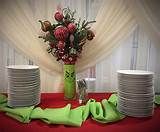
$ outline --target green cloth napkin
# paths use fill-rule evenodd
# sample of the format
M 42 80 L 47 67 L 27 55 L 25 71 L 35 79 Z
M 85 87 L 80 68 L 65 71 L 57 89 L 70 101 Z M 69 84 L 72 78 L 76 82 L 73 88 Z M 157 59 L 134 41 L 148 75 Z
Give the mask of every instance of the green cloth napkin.
M 113 103 L 108 101 L 109 100 L 103 99 L 101 103 L 99 102 L 95 102 L 95 101 L 90 103 L 90 111 L 92 115 L 92 119 L 98 121 L 96 122 L 105 123 L 114 122 L 120 120 L 124 118 L 125 116 L 123 115 L 119 112 L 118 111 L 116 108 L 116 107 Z M 114 99 L 116 99 L 115 97 Z M 112 101 L 114 101 L 113 99 Z
M 155 95 L 155 102 L 153 102 L 157 105 L 160 105 L 160 95 Z
M 87 103 L 86 105 L 80 107 L 84 108 L 83 109 L 82 118 L 84 122 L 88 117 L 90 113 L 90 103 L 96 100 L 92 99 L 90 99 Z
M 118 112 L 116 108 L 117 100 L 117 95 L 111 95 L 108 101 L 106 99 L 102 101 L 102 105 L 100 102 L 96 102 L 94 99 L 90 99 L 87 103 L 86 105 L 77 107 L 78 108 L 72 109 L 71 110 L 71 105 L 69 104 L 66 106 L 62 108 L 48 108 L 44 109 L 44 110 L 39 107 L 35 108 L 32 112 L 30 118 L 33 119 L 40 119 L 45 122 L 49 124 L 62 124 L 72 126 L 81 126 L 82 122 L 84 122 L 89 116 L 91 114 L 93 119 L 99 122 L 104 123 L 112 122 L 123 119 L 124 117 L 123 115 Z
M 6 116 L 7 115 L 21 122 L 25 123 L 29 123 L 31 119 L 30 120 L 30 115 L 34 107 L 35 106 L 30 106 L 32 107 L 25 107 L 17 108 L 3 107 L 0 108 L 2 111 L 6 112 Z
M 62 108 L 48 108 L 44 109 L 44 110 L 39 107 L 34 109 L 31 114 L 31 119 L 40 119 L 45 122 L 49 124 L 61 124 L 73 126 L 81 126 L 82 122 L 82 115 L 84 107 L 81 107 L 81 106 L 74 109 L 71 109 L 71 105 L 69 103 L 68 105 Z
M 101 102 L 97 102 L 93 99 L 90 99 L 87 103 L 86 105 L 80 106 L 76 108 L 72 109 L 71 108 L 71 104 L 69 104 L 62 108 L 51 108 L 41 109 L 40 107 L 34 108 L 34 106 L 28 107 L 15 108 L 5 107 L 0 107 L 1 110 L 7 113 L 5 114 L 21 122 L 25 123 L 29 123 L 31 119 L 39 119 L 46 123 L 51 124 L 62 124 L 72 126 L 81 126 L 84 121 L 91 115 L 93 120 L 96 120 L 97 122 L 104 123 L 112 122 L 120 120 L 124 118 L 125 116 L 119 113 L 116 108 L 117 102 L 117 96 L 116 94 L 112 94 L 108 100 L 105 99 Z M 6 98 L 3 96 L 0 97 L 5 101 L 1 101 L 2 103 L 6 102 Z
M 8 106 L 7 105 L 7 97 L 5 95 L 1 94 L 0 95 L 0 107 Z
M 0 95 L 0 104 L 7 102 L 7 97 L 5 95 L 1 94 Z
M 44 109 L 44 110 L 39 107 L 34 109 L 32 112 L 30 117 L 32 118 L 30 119 L 40 119 L 45 122 L 49 124 L 62 124 L 67 122 L 67 118 L 69 115 L 70 110 L 71 106 L 69 103 L 68 105 L 62 108 L 48 108 Z
M 115 106 L 117 106 L 118 98 L 117 94 L 113 94 L 109 97 L 108 101 L 110 102 Z
M 65 125 L 68 125 L 80 127 L 83 121 L 82 116 L 83 118 L 83 114 L 84 108 L 85 107 L 81 106 L 76 108 L 71 110 L 69 114 L 67 124 Z

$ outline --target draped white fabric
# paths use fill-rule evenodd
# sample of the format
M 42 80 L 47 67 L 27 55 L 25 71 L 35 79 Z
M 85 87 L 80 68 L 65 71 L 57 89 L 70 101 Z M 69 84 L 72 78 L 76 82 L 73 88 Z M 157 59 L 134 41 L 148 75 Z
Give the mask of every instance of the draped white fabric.
M 4 0 L 1 5 L 1 25 L 0 30 L 3 36 L 9 41 L 18 49 L 23 53 L 31 58 L 32 60 L 43 68 L 47 69 L 50 73 L 54 71 L 61 72 L 63 67 L 52 57 L 46 52 L 43 42 L 37 38 L 38 32 L 40 29 L 39 25 L 37 21 L 44 18 L 48 20 L 52 19 L 53 12 L 56 8 L 56 3 L 50 0 L 45 1 L 43 0 L 35 0 L 35 9 L 32 9 L 29 5 L 29 1 L 23 0 Z M 125 5 L 123 0 L 119 1 L 120 0 L 111 1 L 113 0 L 108 0 L 103 3 L 104 6 L 100 9 L 99 13 L 97 16 L 96 21 L 97 21 L 93 28 L 96 32 L 96 36 L 94 41 L 93 41 L 88 44 L 83 52 L 83 57 L 78 61 L 77 66 L 77 71 L 79 71 L 87 68 L 90 66 L 94 65 L 102 58 L 111 52 L 112 50 L 119 41 L 124 39 L 129 32 L 134 28 L 135 22 L 133 18 L 130 14 L 127 7 Z
M 83 52 L 83 54 L 82 58 L 78 61 L 77 66 L 78 71 L 83 70 L 92 66 L 99 62 L 103 59 L 108 55 L 110 55 L 114 48 L 115 49 L 120 43 L 120 41 L 122 41 L 126 39 L 133 30 L 136 24 L 135 20 L 131 13 L 130 14 L 129 9 L 126 5 L 124 0 L 105 0 L 103 4 L 102 2 L 102 6 L 98 13 L 97 17 L 96 18 L 96 22 L 93 26 L 92 28 L 95 30 L 96 34 L 96 35 L 95 39 L 88 44 L 86 46 Z
M 38 34 L 40 30 L 40 26 L 38 22 L 39 19 L 51 19 L 52 14 L 53 14 L 51 10 L 55 10 L 57 5 L 56 3 L 50 0 L 51 1 L 47 1 L 41 0 L 35 1 L 36 6 L 35 11 L 29 6 L 29 1 L 25 0 L 5 0 L 1 2 L 0 11 L 0 20 L 1 18 L 0 27 L 0 31 L 2 36 L 5 37 L 6 41 L 8 41 L 17 49 L 27 56 L 37 64 L 46 70 L 51 73 L 54 72 L 61 72 L 62 70 L 62 66 L 46 52 L 46 47 L 44 46 L 44 42 L 43 42 L 39 39 L 38 38 Z M 47 3 L 47 9 L 44 8 Z
M 117 91 L 117 70 L 122 69 L 130 69 L 147 70 L 152 71 L 155 73 L 154 78 L 154 85 L 155 93 L 160 93 L 160 58 L 159 60 L 160 52 L 160 47 L 156 45 L 153 41 L 151 41 L 142 28 L 138 26 L 130 36 L 124 41 L 123 41 L 121 45 L 112 52 L 112 54 L 107 57 L 99 63 L 96 64 L 96 77 L 95 86 L 93 87 L 89 87 L 92 91 L 92 89 L 96 91 L 97 92 L 103 92 L 105 91 L 110 92 Z
M 95 32 L 96 36 L 94 40 L 86 44 L 84 49 L 82 53 L 82 58 L 78 60 L 76 66 L 77 72 L 82 71 L 98 63 L 106 57 L 111 54 L 113 50 L 117 48 L 132 32 L 135 28 L 138 23 L 146 32 L 151 40 L 153 40 L 156 44 L 160 44 L 160 8 L 159 10 L 160 1 L 158 0 L 121 0 L 104 0 L 96 18 L 96 23 L 91 27 Z M 40 32 L 40 25 L 38 22 L 39 19 L 44 20 L 48 20 L 53 21 L 53 13 L 56 9 L 57 5 L 60 2 L 56 0 L 1 0 L 0 9 L 0 34 L 4 40 L 12 45 L 24 55 L 30 58 L 34 63 L 38 65 L 49 73 L 58 73 L 56 75 L 60 83 L 62 80 L 62 64 L 58 63 L 55 58 L 46 52 L 46 45 L 41 39 L 37 39 Z M 83 6 L 78 7 L 83 11 L 78 14 L 84 15 Z M 64 6 L 63 1 L 60 1 Z M 75 6 L 71 4 L 72 8 Z M 77 0 L 77 4 L 79 1 Z M 79 6 L 79 4 L 76 5 Z
M 158 44 L 159 46 L 160 44 L 160 1 L 158 0 L 136 0 L 130 1 L 126 0 L 126 4 L 127 3 L 130 10 L 132 14 L 133 15 L 134 15 L 137 21 L 143 29 L 148 35 L 150 39 L 154 41 L 154 43 Z

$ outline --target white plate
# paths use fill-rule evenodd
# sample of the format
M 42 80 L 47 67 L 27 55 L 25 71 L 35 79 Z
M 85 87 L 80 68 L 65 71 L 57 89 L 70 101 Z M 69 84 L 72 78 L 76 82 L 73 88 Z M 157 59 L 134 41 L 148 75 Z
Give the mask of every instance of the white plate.
M 22 70 L 34 69 L 38 69 L 40 67 L 33 65 L 11 65 L 6 67 L 9 69 L 19 70 L 23 69 Z
M 126 101 L 133 102 L 139 102 L 144 103 L 150 101 L 154 102 L 154 97 L 147 98 L 145 99 L 146 98 L 142 99 L 137 99 L 139 98 L 132 99 L 123 97 L 118 95 L 118 98 Z
M 28 101 L 32 101 L 36 100 L 40 97 L 40 93 L 37 93 L 37 95 L 31 96 L 23 96 L 25 97 L 19 96 L 9 95 L 8 97 L 8 101 L 9 100 L 12 102 L 17 102 Z
M 23 75 L 25 74 L 19 75 L 12 75 L 8 74 L 8 78 L 11 79 L 22 79 L 20 78 L 24 79 L 31 78 L 36 78 L 40 77 L 40 74 L 33 74 Z
M 18 84 L 19 83 L 15 84 L 17 83 L 11 83 L 9 84 L 9 88 L 17 88 L 21 87 L 24 88 L 22 87 L 26 88 L 39 86 L 41 84 L 38 82 L 34 82 L 36 83 L 27 83 L 29 84 L 25 83 L 27 84 L 22 83 Z
M 143 102 L 139 101 L 134 102 L 136 101 L 127 101 L 120 98 L 118 98 L 118 104 L 122 105 L 126 107 L 135 108 L 137 109 L 142 108 L 146 109 L 151 108 L 154 106 L 154 102 L 150 101 Z
M 134 75 L 130 76 L 132 75 L 129 75 L 125 74 L 127 75 L 123 74 L 118 74 L 118 78 L 127 79 L 131 80 L 130 79 L 134 80 L 138 79 L 142 80 L 147 79 L 153 79 L 154 76 L 152 75 L 144 76 L 138 75 Z
M 40 80 L 33 80 L 35 81 L 30 81 L 18 82 L 14 82 L 12 81 L 7 84 L 10 86 L 18 86 L 16 85 L 21 86 L 27 86 L 36 84 L 40 84 Z
M 141 99 L 147 99 L 145 100 L 149 99 L 154 98 L 154 93 L 149 94 L 151 95 L 146 94 L 142 95 L 138 93 L 139 94 L 124 94 L 126 93 L 122 91 L 118 91 L 118 96 L 121 97 L 129 99 L 138 99 L 136 100 Z
M 141 83 L 153 83 L 153 79 L 148 80 L 146 79 L 142 80 L 144 81 L 138 79 L 136 80 L 121 79 L 118 79 L 118 82 L 131 83 L 138 83 L 136 84 Z
M 19 94 L 17 93 L 21 94 L 22 92 L 26 93 L 30 93 L 30 94 L 34 92 L 36 93 L 40 91 L 40 87 L 34 87 L 36 88 L 24 89 L 13 89 L 9 90 L 9 93 L 15 93 Z
M 139 93 L 135 94 L 137 93 L 131 93 L 130 91 L 126 92 L 118 91 L 118 95 L 123 95 L 127 97 L 130 97 L 131 96 L 136 98 L 139 97 L 145 98 L 154 97 L 154 93 L 141 94 Z
M 140 87 L 134 86 L 125 86 L 119 85 L 118 88 L 120 91 L 134 93 L 135 91 L 135 94 L 142 92 L 149 93 L 153 93 L 154 91 L 153 86 L 146 87 L 142 87 L 138 86 Z
M 28 95 L 38 96 L 36 95 L 40 93 L 40 91 L 36 90 L 38 91 L 28 92 L 19 92 L 15 91 L 17 92 L 9 91 L 11 92 L 7 95 L 12 96 L 12 95 L 15 96 L 30 96 Z
M 154 73 L 150 71 L 136 70 L 118 70 L 117 72 L 120 74 L 124 74 L 127 75 L 125 74 L 130 75 L 137 75 L 140 76 L 138 75 L 142 76 L 140 75 L 145 76 L 150 75 L 154 75 Z
M 15 102 L 17 103 L 10 101 L 7 102 L 8 106 L 13 107 L 21 107 L 34 106 L 38 105 L 40 102 L 40 100 L 36 100 L 32 102 L 21 101 L 23 102 Z
M 152 88 L 153 88 L 153 84 L 148 84 L 144 85 L 143 83 L 143 85 L 137 84 L 131 84 L 119 83 L 118 86 L 123 87 L 129 88 L 128 87 L 130 88 L 139 89 Z
M 14 74 L 19 75 L 26 74 L 24 75 L 32 74 L 36 74 L 40 72 L 40 70 L 39 69 L 35 70 L 30 69 L 28 70 L 9 70 L 8 68 L 8 74 L 11 75 L 16 75 Z
M 120 105 L 117 106 L 118 111 L 119 111 L 124 114 L 129 116 L 136 117 L 145 117 L 152 116 L 154 112 L 154 109 L 142 110 L 144 111 L 137 110 L 139 111 L 132 109 L 125 109 L 127 108 Z
M 40 79 L 36 79 L 38 80 L 25 81 L 19 81 L 21 82 L 17 81 L 19 82 L 14 81 L 10 81 L 9 84 L 10 85 L 24 85 L 35 84 L 39 84 L 40 83 Z

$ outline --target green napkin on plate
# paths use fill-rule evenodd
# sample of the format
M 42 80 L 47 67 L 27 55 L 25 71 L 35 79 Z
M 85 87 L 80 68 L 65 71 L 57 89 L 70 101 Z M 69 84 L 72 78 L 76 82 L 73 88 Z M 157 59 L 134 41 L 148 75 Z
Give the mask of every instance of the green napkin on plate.
M 160 95 L 155 95 L 155 103 L 156 105 L 160 105 Z
M 110 102 L 115 106 L 117 106 L 118 98 L 117 94 L 113 94 L 109 97 L 108 102 Z
M 7 105 L 7 97 L 5 95 L 1 94 L 0 95 L 0 107 L 8 106 Z
M 113 122 L 120 120 L 126 117 L 118 111 L 116 107 L 113 103 L 108 101 L 105 99 L 103 100 L 102 101 L 102 105 L 104 109 L 104 121 L 105 119 L 104 123 Z
M 5 95 L 1 94 L 0 95 L 0 104 L 7 102 L 7 97 Z
M 3 107 L 0 108 L 2 111 L 6 112 L 6 116 L 7 115 L 21 122 L 25 123 L 29 123 L 30 121 L 30 115 L 34 107 L 35 106 L 32 106 L 28 107 L 23 107 L 17 108 Z
M 114 122 L 120 120 L 124 118 L 125 116 L 120 113 L 116 108 L 117 102 L 117 96 L 113 94 L 108 100 L 104 99 L 103 99 L 101 103 L 100 102 L 92 101 L 90 104 L 90 111 L 92 115 L 92 119 L 98 121 L 96 122 L 105 123 Z

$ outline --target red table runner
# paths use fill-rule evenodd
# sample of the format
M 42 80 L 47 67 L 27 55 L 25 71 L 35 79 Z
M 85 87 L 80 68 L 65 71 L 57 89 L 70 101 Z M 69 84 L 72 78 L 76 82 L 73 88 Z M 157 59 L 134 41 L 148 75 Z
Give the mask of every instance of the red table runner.
M 145 118 L 139 118 L 127 117 L 124 119 L 120 121 L 112 123 L 104 124 L 102 124 L 92 120 L 93 119 L 89 118 L 83 123 L 81 127 L 73 127 L 61 125 L 55 125 L 53 124 L 49 125 L 39 120 L 33 120 L 28 124 L 24 124 L 17 121 L 7 116 L 2 112 L 0 112 L 0 132 L 55 132 L 75 132 L 81 132 L 81 131 L 85 132 L 85 131 L 89 132 L 93 131 L 94 132 L 160 132 L 160 106 L 159 108 L 155 108 L 154 116 Z M 59 93 L 43 93 L 41 96 L 41 104 L 38 105 L 42 108 L 58 108 L 63 107 L 67 104 L 70 103 L 72 104 L 72 108 L 79 106 L 78 101 L 65 101 L 63 97 L 63 94 Z M 96 99 L 97 101 L 101 101 L 102 99 L 107 98 L 112 94 L 109 93 L 90 93 L 88 97 Z

